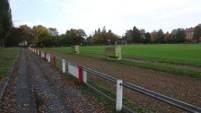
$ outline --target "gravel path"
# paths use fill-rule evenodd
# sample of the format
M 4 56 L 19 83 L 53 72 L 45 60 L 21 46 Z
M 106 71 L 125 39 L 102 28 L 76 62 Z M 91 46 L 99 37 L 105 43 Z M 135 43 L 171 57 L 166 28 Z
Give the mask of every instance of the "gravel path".
M 35 112 L 44 113 L 85 113 L 104 112 L 103 108 L 93 105 L 77 90 L 66 85 L 56 71 L 51 69 L 50 65 L 48 64 L 39 57 L 34 54 L 26 49 L 22 49 L 20 55 L 16 64 L 13 72 L 11 75 L 8 85 L 0 102 L 0 112 L 31 113 L 37 113 Z

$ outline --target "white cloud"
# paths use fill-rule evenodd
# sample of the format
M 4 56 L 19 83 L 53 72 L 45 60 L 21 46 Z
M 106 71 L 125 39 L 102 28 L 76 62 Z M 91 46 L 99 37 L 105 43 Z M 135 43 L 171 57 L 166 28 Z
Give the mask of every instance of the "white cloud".
M 106 26 L 107 30 L 110 29 L 115 33 L 119 35 L 123 35 L 127 29 L 132 29 L 133 25 L 141 29 L 143 28 L 147 31 L 151 31 L 161 29 L 163 29 L 165 33 L 167 30 L 170 31 L 175 28 L 182 27 L 191 27 L 196 25 L 200 23 L 201 18 L 200 14 L 201 10 L 200 6 L 201 2 L 200 0 L 162 0 L 164 1 L 158 0 L 66 0 L 42 0 L 44 4 L 46 3 L 50 7 L 46 7 L 52 9 L 57 10 L 58 14 L 56 15 L 57 17 L 52 20 L 48 17 L 47 21 L 39 19 L 35 19 L 34 22 L 29 21 L 34 24 L 37 24 L 36 20 L 39 21 L 44 21 L 43 24 L 44 25 L 50 26 L 50 22 L 53 28 L 54 26 L 63 33 L 68 29 L 73 28 L 82 28 L 87 32 L 85 33 L 90 33 L 96 29 L 100 27 Z

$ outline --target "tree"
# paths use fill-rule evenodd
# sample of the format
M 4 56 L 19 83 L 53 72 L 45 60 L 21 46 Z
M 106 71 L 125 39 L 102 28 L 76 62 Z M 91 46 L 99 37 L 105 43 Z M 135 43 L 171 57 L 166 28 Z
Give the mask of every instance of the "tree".
M 127 30 L 124 37 L 122 38 L 128 41 L 127 42 L 127 43 L 131 43 L 132 41 L 132 30 Z
M 113 30 L 108 30 L 107 35 L 108 35 L 108 39 L 107 40 L 109 44 L 115 44 L 115 43 L 119 38 L 119 36 L 118 36 L 111 31 Z
M 100 28 L 98 28 L 98 34 L 102 33 L 101 32 Z
M 102 30 L 102 33 L 106 33 L 106 27 L 104 26 Z
M 62 34 L 58 36 L 58 41 L 57 39 L 58 45 L 60 45 L 64 46 L 65 44 L 64 39 L 66 35 L 67 34 Z
M 32 30 L 29 26 L 25 25 L 22 25 L 18 28 L 22 30 L 21 36 L 23 39 L 24 42 L 25 40 L 30 44 L 31 44 L 33 39 L 32 34 Z
M 185 42 L 185 36 L 186 38 L 185 30 L 181 28 L 176 29 L 172 30 L 171 34 L 170 35 L 170 41 L 176 43 L 181 43 Z
M 197 42 L 200 42 L 201 40 L 201 24 L 200 24 L 196 26 L 194 30 L 193 39 L 194 40 Z
M 148 31 L 145 35 L 145 38 L 144 43 L 150 43 L 151 41 L 151 35 Z
M 169 41 L 170 36 L 169 32 L 166 32 L 165 34 L 164 41 L 167 42 Z
M 58 32 L 56 28 L 48 28 L 49 34 L 52 36 L 58 36 Z
M 102 32 L 101 32 L 99 27 L 98 29 L 98 33 L 94 32 L 96 33 L 90 38 L 93 38 L 89 40 L 93 40 L 93 43 L 96 44 L 116 44 L 114 43 L 118 40 L 119 36 L 118 36 L 111 31 L 113 30 L 108 30 L 108 32 L 106 31 L 106 27 L 104 25 Z
M 92 45 L 94 44 L 94 41 L 92 36 L 90 34 L 88 38 L 87 36 L 86 42 L 87 40 L 87 44 Z
M 19 46 L 18 45 L 18 44 L 24 41 L 24 40 L 22 36 L 23 32 L 22 29 L 18 28 L 12 27 L 7 34 L 5 40 L 5 47 Z
M 157 41 L 158 33 L 155 29 L 151 34 L 151 42 L 155 43 Z
M 58 35 L 59 34 L 56 28 L 48 28 L 49 34 L 50 34 L 50 38 L 47 43 L 48 43 L 49 46 L 56 46 L 58 43 L 58 39 L 57 41 Z
M 158 44 L 159 43 L 163 43 L 164 41 L 164 37 L 165 37 L 164 33 L 162 29 L 160 29 L 158 30 L 157 39 Z
M 84 30 L 82 29 L 77 29 L 77 34 L 79 42 L 79 44 L 81 44 L 85 42 L 85 37 L 87 36 Z
M 1 51 L 4 45 L 4 41 L 6 34 L 11 28 L 13 24 L 12 23 L 12 19 L 11 10 L 8 0 L 0 0 L 0 49 Z
M 140 42 L 144 42 L 145 38 L 146 39 L 145 35 L 146 33 L 145 29 L 138 30 L 140 31 Z
M 39 26 L 34 26 L 33 29 L 33 33 L 32 34 L 34 38 L 34 43 L 38 45 L 39 46 L 46 46 L 48 39 L 49 41 L 51 37 L 50 36 L 49 32 L 47 28 L 41 25 L 37 25 Z
M 170 36 L 169 37 L 169 41 L 172 42 L 176 42 L 176 37 L 177 29 L 173 29 L 171 32 Z
M 140 41 L 140 33 L 139 29 L 134 26 L 132 32 L 132 39 L 133 43 L 139 43 Z
M 85 42 L 86 33 L 85 32 L 83 29 L 69 29 L 71 30 L 67 30 L 66 33 L 67 37 L 66 35 L 66 40 L 68 37 L 68 42 L 69 40 L 68 44 L 72 45 L 72 44 L 76 45 L 74 44 L 79 45 Z
M 186 38 L 185 30 L 181 28 L 178 28 L 177 30 L 176 37 L 176 41 L 177 43 L 181 43 L 185 42 L 185 36 Z

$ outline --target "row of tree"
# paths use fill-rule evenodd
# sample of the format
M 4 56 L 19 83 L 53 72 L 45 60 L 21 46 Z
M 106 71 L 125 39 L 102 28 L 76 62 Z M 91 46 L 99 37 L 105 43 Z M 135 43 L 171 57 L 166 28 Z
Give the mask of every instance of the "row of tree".
M 80 44 L 84 42 L 85 40 L 86 34 L 84 30 L 80 29 L 73 29 L 67 30 L 65 34 L 63 34 L 59 35 L 57 29 L 55 28 L 46 28 L 46 27 L 41 25 L 33 26 L 32 28 L 26 25 L 22 25 L 18 28 L 12 27 L 8 33 L 7 34 L 5 41 L 5 46 L 18 46 L 19 43 L 22 42 L 26 41 L 29 44 L 33 44 L 37 46 L 55 46 L 64 45 L 64 46 L 76 44 Z
M 22 25 L 18 28 L 12 27 L 8 33 L 5 39 L 5 45 L 8 46 L 18 46 L 19 43 L 25 41 L 27 41 L 28 44 L 33 44 L 37 46 L 43 46 L 41 47 L 48 46 L 61 46 L 80 45 L 92 45 L 97 44 L 95 45 L 110 44 L 114 44 L 120 37 L 116 35 L 110 30 L 107 32 L 105 27 L 103 27 L 103 30 L 100 30 L 100 28 L 92 35 L 91 35 L 88 37 L 83 29 L 73 29 L 67 30 L 65 34 L 63 34 L 59 35 L 57 29 L 55 28 L 46 28 L 46 27 L 41 25 L 33 26 L 32 28 L 26 25 Z
M 183 43 L 187 41 L 186 38 L 185 30 L 181 28 L 175 29 L 170 33 L 168 32 L 164 33 L 162 29 L 157 30 L 159 31 L 154 30 L 154 31 L 150 33 L 145 31 L 144 29 L 138 29 L 138 28 L 134 26 L 133 29 L 127 30 L 124 36 L 121 37 L 115 34 L 110 30 L 106 31 L 106 29 L 104 26 L 102 30 L 99 28 L 91 35 L 87 37 L 86 32 L 82 29 L 73 29 L 67 30 L 65 34 L 61 34 L 60 36 L 56 28 L 45 28 L 47 27 L 41 25 L 33 26 L 32 28 L 26 25 L 22 25 L 18 28 L 12 27 L 6 34 L 4 41 L 5 42 L 5 46 L 18 46 L 19 42 L 27 41 L 29 45 L 30 44 L 34 44 L 37 46 L 57 46 L 84 45 L 110 45 L 110 44 L 114 45 L 117 40 L 122 39 L 127 41 L 127 43 Z M 199 25 L 195 27 L 194 32 L 193 40 L 197 42 L 200 42 L 201 32 L 201 26 L 199 23 Z
M 102 30 L 99 28 L 97 29 L 99 30 L 95 30 L 94 34 L 89 36 L 86 41 L 88 45 L 106 45 L 115 44 L 115 43 L 119 38 L 120 40 L 120 37 L 112 32 L 112 30 L 110 30 L 106 31 L 106 27 L 104 26 Z
M 138 28 L 134 26 L 133 29 L 127 30 L 125 34 L 122 38 L 125 40 L 127 40 L 128 43 L 181 43 L 194 41 L 195 42 L 200 42 L 201 34 L 201 24 L 200 24 L 196 26 L 194 30 L 194 34 L 192 40 L 187 40 L 186 37 L 185 29 L 181 28 L 175 29 L 170 33 L 168 32 L 164 33 L 162 29 L 157 30 L 159 31 L 154 30 L 154 31 L 150 33 L 145 31 L 144 29 L 138 29 Z

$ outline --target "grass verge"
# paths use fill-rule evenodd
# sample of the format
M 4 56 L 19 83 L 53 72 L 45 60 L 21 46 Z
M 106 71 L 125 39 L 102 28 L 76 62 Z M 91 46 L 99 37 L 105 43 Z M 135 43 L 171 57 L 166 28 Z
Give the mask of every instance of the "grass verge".
M 21 49 L 22 48 L 5 48 L 1 51 L 0 52 L 0 81 L 7 76 L 8 73 L 13 64 L 14 61 L 16 60 L 17 56 L 19 53 Z

